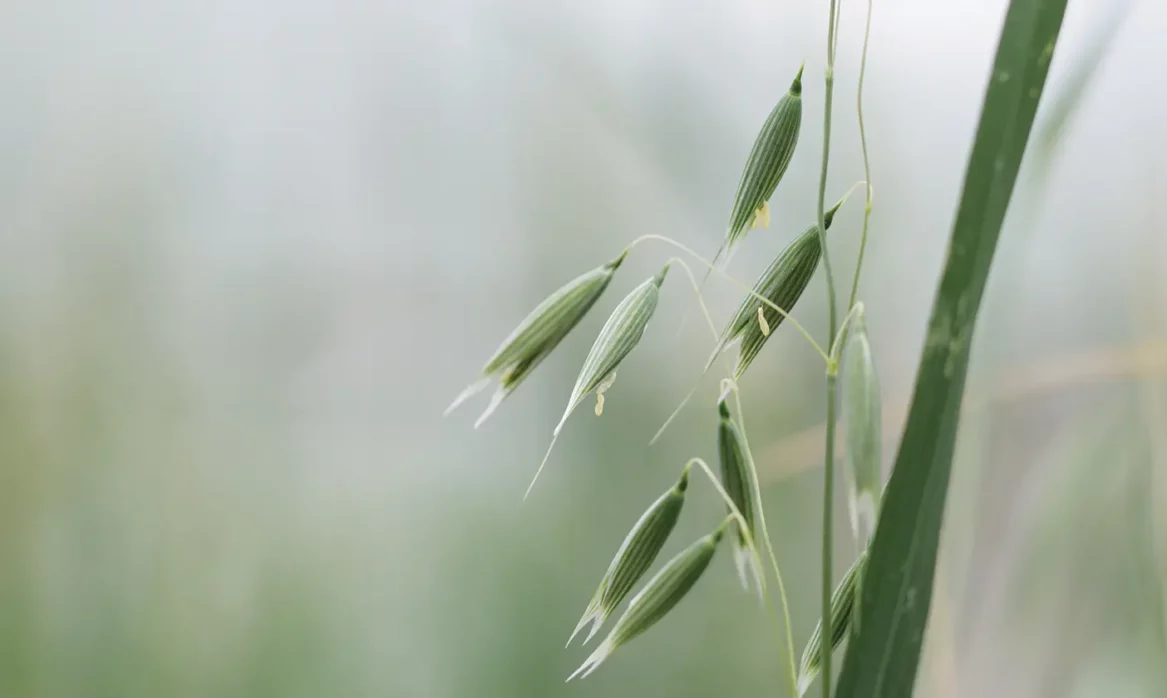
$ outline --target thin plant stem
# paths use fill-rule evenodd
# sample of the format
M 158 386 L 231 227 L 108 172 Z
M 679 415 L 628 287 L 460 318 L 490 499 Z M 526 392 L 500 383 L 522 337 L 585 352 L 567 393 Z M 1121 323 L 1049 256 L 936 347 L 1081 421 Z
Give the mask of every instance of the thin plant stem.
M 820 652 L 822 683 L 821 698 L 830 698 L 832 677 L 831 666 L 831 641 L 833 634 L 831 615 L 833 531 L 833 496 L 835 409 L 837 364 L 832 358 L 827 364 L 827 422 L 824 464 L 824 482 L 822 524 L 822 564 L 821 597 L 822 630 Z M 817 206 L 818 226 L 828 290 L 828 338 L 835 339 L 837 325 L 837 313 L 834 278 L 826 236 L 825 211 L 825 195 L 829 162 L 835 55 L 840 0 L 831 0 L 830 5 L 827 44 L 827 62 L 825 72 L 824 120 L 821 168 Z
M 827 373 L 827 427 L 826 431 L 827 447 L 824 465 L 824 500 L 822 516 L 822 525 L 823 535 L 822 554 L 823 630 L 820 647 L 822 686 L 822 697 L 829 698 L 831 687 L 831 640 L 834 631 L 831 626 L 830 601 L 832 590 L 833 486 L 833 457 L 836 417 L 835 413 L 837 376 L 833 373 Z
M 681 259 L 673 256 L 668 262 L 676 261 L 682 265 L 694 291 L 715 343 L 719 341 L 720 336 L 704 301 L 701 286 L 697 282 L 694 274 L 689 266 Z M 688 403 L 696 391 L 705 375 L 704 371 L 701 376 L 674 410 L 650 440 L 649 445 L 653 445 L 663 434 Z M 732 364 L 727 363 L 727 371 L 732 371 Z
M 699 254 L 683 244 L 669 237 L 657 234 L 646 234 L 635 239 L 627 246 L 626 251 L 630 250 L 642 242 L 650 240 L 655 240 L 665 242 L 688 254 L 715 273 L 721 276 L 748 294 L 775 311 L 794 326 L 804 337 L 822 358 L 825 362 L 829 362 L 829 355 L 805 328 L 791 314 L 768 299 L 754 291 L 749 286 L 715 266 Z
M 749 529 L 749 525 L 708 464 L 701 457 L 695 457 L 688 460 L 685 465 L 686 471 L 694 464 L 698 465 L 706 474 L 720 496 L 730 509 L 730 515 L 738 524 L 742 531 L 754 562 L 760 570 L 762 562 L 761 556 L 756 547 L 754 539 Z M 766 594 L 765 579 L 758 579 L 762 593 Z
M 692 458 L 686 464 L 686 469 L 692 464 L 698 464 L 716 489 L 718 493 L 731 509 L 730 517 L 736 520 L 739 526 L 745 533 L 746 541 L 756 565 L 761 569 L 761 560 L 748 526 L 736 506 L 706 462 L 700 458 Z M 778 583 L 786 633 L 786 648 L 789 661 L 789 669 L 788 674 L 794 695 L 797 695 L 797 681 L 787 599 L 779 570 L 770 545 L 764 523 L 760 524 Z M 774 612 L 772 601 L 763 581 L 761 591 L 768 610 L 769 617 L 773 620 Z M 781 643 L 778 632 L 775 630 L 776 639 Z
M 770 537 L 765 517 L 765 509 L 761 495 L 761 489 L 754 460 L 744 425 L 744 414 L 738 386 L 732 379 L 726 379 L 733 394 L 735 402 L 736 418 L 743 441 L 755 498 L 755 504 L 759 517 L 758 526 L 762 532 L 762 536 L 778 586 L 786 633 L 786 643 L 789 669 L 788 673 L 792 690 L 792 697 L 798 695 L 797 680 L 797 672 L 788 602 L 783 580 Z
M 697 282 L 694 273 L 685 260 L 679 257 L 672 257 L 667 260 L 667 264 L 677 263 L 682 267 L 686 274 L 695 293 L 697 301 L 708 326 L 716 341 L 718 337 L 717 329 L 712 317 L 704 300 L 700 286 Z
M 863 221 L 857 260 L 847 308 L 854 308 L 857 298 L 858 288 L 868 236 L 869 221 L 873 203 L 873 192 L 870 182 L 870 166 L 865 129 L 863 106 L 863 92 L 870 32 L 873 0 L 868 0 L 857 90 L 857 105 L 858 125 L 864 169 L 864 180 L 866 184 L 866 195 Z

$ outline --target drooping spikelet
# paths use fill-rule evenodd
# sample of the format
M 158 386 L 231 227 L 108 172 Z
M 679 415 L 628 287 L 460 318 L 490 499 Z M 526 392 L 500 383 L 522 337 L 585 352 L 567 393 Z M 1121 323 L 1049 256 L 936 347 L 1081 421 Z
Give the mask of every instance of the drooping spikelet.
M 727 228 L 726 237 L 714 260 L 731 253 L 735 245 L 743 239 L 751 228 L 768 225 L 770 216 L 768 202 L 786 171 L 796 148 L 802 116 L 802 68 L 801 66 L 787 93 L 780 99 L 767 118 L 758 134 L 744 166 L 735 197 Z
M 817 224 L 809 227 L 785 248 L 760 276 L 753 286 L 753 292 L 789 314 L 806 288 L 818 265 L 821 255 L 821 242 Z M 723 331 L 717 346 L 706 367 L 712 364 L 718 354 L 736 341 L 740 341 L 739 355 L 734 372 L 735 379 L 740 377 L 750 365 L 766 342 L 786 317 L 751 293 L 743 299 L 736 314 Z M 823 215 L 828 230 L 842 200 Z
M 498 377 L 499 385 L 486 410 L 475 423 L 475 428 L 486 420 L 494 411 L 558 345 L 583 318 L 603 293 L 626 256 L 627 251 L 617 258 L 574 279 L 555 291 L 537 306 L 501 344 L 494 354 L 486 363 L 477 380 L 463 391 L 446 410 L 447 415 L 466 400 L 486 387 L 494 377 Z
M 581 619 L 569 639 L 568 645 L 588 622 L 593 625 L 583 643 L 588 642 L 627 595 L 635 584 L 653 563 L 674 528 L 682 509 L 688 484 L 689 469 L 686 465 L 679 481 L 651 505 L 630 530 L 611 562 Z
M 649 629 L 672 609 L 690 590 L 708 566 L 730 519 L 726 519 L 716 530 L 696 541 L 666 564 L 630 602 L 628 607 L 606 638 L 573 674 L 569 677 L 568 681 L 577 676 L 586 677 L 608 658 L 615 650 Z

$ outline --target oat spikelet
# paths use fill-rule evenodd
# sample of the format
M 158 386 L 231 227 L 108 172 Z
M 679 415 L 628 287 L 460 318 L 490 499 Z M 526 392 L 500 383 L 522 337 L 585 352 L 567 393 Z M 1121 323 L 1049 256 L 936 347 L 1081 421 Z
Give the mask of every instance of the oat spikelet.
M 630 602 L 628 607 L 605 639 L 597 648 L 567 680 L 588 676 L 617 649 L 649 629 L 662 618 L 689 592 L 708 566 L 728 523 L 728 518 L 713 532 L 699 539 L 667 563 Z
M 845 350 L 843 372 L 844 388 L 842 404 L 846 436 L 848 464 L 848 500 L 853 535 L 865 546 L 874 534 L 881 497 L 882 480 L 881 407 L 880 386 L 868 336 L 863 308 L 860 303 L 850 326 Z
M 615 259 L 572 280 L 543 300 L 510 334 L 486 363 L 475 381 L 458 395 L 444 413 L 449 414 L 465 401 L 487 387 L 497 377 L 499 385 L 487 408 L 474 424 L 477 429 L 497 408 L 559 344 L 582 319 L 603 293 L 626 256 L 626 252 Z
M 668 539 L 681 513 L 688 484 L 689 468 L 685 467 L 677 483 L 660 497 L 643 513 L 626 536 L 609 565 L 584 613 L 569 639 L 568 644 L 589 622 L 593 625 L 584 641 L 585 645 L 625 598 L 635 584 L 650 567 Z

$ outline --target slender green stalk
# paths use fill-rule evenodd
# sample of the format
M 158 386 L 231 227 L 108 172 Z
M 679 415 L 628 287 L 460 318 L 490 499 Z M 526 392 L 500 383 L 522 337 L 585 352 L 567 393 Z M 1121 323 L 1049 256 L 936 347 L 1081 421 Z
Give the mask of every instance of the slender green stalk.
M 857 92 L 857 106 L 858 124 L 864 170 L 864 180 L 866 187 L 865 207 L 858 255 L 847 308 L 853 308 L 857 299 L 858 287 L 867 241 L 870 215 L 872 210 L 873 192 L 870 182 L 870 166 L 865 129 L 863 107 L 863 92 L 870 32 L 873 0 L 868 0 L 863 43 L 862 47 Z
M 823 629 L 821 651 L 822 681 L 822 697 L 829 698 L 831 679 L 831 646 L 830 641 L 833 631 L 831 627 L 830 599 L 833 588 L 832 570 L 833 514 L 833 456 L 835 437 L 836 385 L 837 381 L 835 373 L 827 373 L 827 415 L 825 468 L 824 475 L 824 501 L 822 519 L 823 542 L 822 557 Z
M 833 491 L 836 381 L 837 365 L 833 360 L 828 360 L 827 373 L 827 422 L 824 464 L 824 489 L 823 498 L 821 608 L 822 618 L 822 698 L 831 698 L 831 638 L 832 634 L 830 601 L 833 589 L 832 568 L 833 533 Z M 833 341 L 838 323 L 834 279 L 826 236 L 825 213 L 825 194 L 829 164 L 835 54 L 839 0 L 831 0 L 830 4 L 825 81 L 823 143 L 817 210 L 823 260 L 828 288 L 828 335 Z
M 744 415 L 738 387 L 731 379 L 727 379 L 734 396 L 736 414 L 745 448 L 755 500 L 755 505 L 759 518 L 758 524 L 778 585 L 786 632 L 786 644 L 788 649 L 789 671 L 791 686 L 793 690 L 792 697 L 797 695 L 797 671 L 788 604 L 783 581 L 769 534 L 756 466 L 744 426 Z
M 789 663 L 788 675 L 792 690 L 792 696 L 797 696 L 797 672 L 794 656 L 794 650 L 788 605 L 783 582 L 764 522 L 764 515 L 759 521 L 769 556 L 778 584 L 786 635 L 786 646 Z M 721 497 L 731 509 L 731 516 L 745 531 L 746 542 L 760 569 L 760 555 L 757 550 L 755 541 L 749 532 L 749 526 L 713 471 L 703 459 L 696 457 L 686 462 L 686 468 L 693 464 L 698 465 L 707 476 Z M 768 591 L 763 585 L 762 592 L 770 617 L 774 614 L 773 605 Z M 745 447 L 748 454 L 748 441 Z
M 775 577 L 777 581 L 785 631 L 785 644 L 788 663 L 788 674 L 793 696 L 797 695 L 797 670 L 788 602 L 783 580 L 768 530 L 756 467 L 745 431 L 742 405 L 737 385 L 730 379 L 725 379 L 734 395 L 736 412 L 746 453 L 752 490 L 755 494 L 754 504 L 759 516 L 758 524 Z M 759 570 L 761 566 L 755 540 L 749 532 L 749 526 L 708 465 L 700 458 L 692 458 L 686 464 L 686 468 L 695 463 L 705 472 L 745 532 L 747 542 Z M 705 305 L 700 287 L 692 271 L 684 261 L 674 257 L 669 260 L 679 263 L 685 271 L 696 294 L 697 299 L 712 334 L 716 338 L 718 333 Z M 774 610 L 770 595 L 762 579 L 762 592 L 769 615 L 773 618 Z M 635 240 L 629 249 L 638 242 L 650 238 L 646 236 Z M 680 243 L 673 243 L 679 247 L 685 249 Z M 674 242 L 667 238 L 661 238 L 670 242 Z
M 826 239 L 825 204 L 825 197 L 830 149 L 830 134 L 833 97 L 833 73 L 834 51 L 830 50 L 825 80 L 824 127 L 821 170 L 817 206 L 818 229 L 822 245 L 822 254 L 828 289 L 829 333 L 833 338 L 837 325 L 837 307 L 833 271 Z M 833 26 L 835 13 L 837 9 L 837 0 L 831 0 L 831 21 Z

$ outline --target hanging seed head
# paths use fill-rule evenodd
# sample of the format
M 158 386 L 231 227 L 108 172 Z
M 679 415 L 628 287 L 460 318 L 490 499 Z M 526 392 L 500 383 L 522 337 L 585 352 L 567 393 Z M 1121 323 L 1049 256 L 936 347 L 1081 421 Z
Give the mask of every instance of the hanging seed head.
M 624 599 L 635 584 L 653 563 L 674 528 L 683 507 L 690 469 L 686 466 L 678 482 L 651 505 L 630 530 L 609 565 L 583 615 L 569 639 L 567 644 L 590 622 L 592 626 L 584 641 L 585 645 Z
M 606 638 L 575 672 L 569 677 L 568 681 L 577 676 L 586 677 L 608 658 L 617 648 L 627 643 L 650 628 L 670 611 L 690 590 L 708 566 L 726 527 L 730 523 L 728 518 L 714 531 L 695 542 L 667 563 L 630 602 L 628 607 Z
M 882 488 L 881 405 L 880 387 L 861 303 L 852 319 L 844 357 L 843 378 L 844 382 L 843 407 L 849 467 L 848 471 L 849 507 L 853 534 L 865 544 L 874 534 Z
M 720 419 L 717 438 L 722 484 L 727 494 L 748 526 L 751 538 L 755 529 L 755 489 L 750 467 L 746 443 L 738 425 L 732 420 L 726 401 L 722 400 L 719 404 Z M 761 576 L 761 571 L 754 568 L 754 560 L 746 536 L 735 521 L 733 525 L 733 549 L 734 563 L 743 587 L 749 589 L 747 570 L 757 581 Z M 759 594 L 763 591 L 758 583 Z
M 778 102 L 762 126 L 744 166 L 729 220 L 725 245 L 728 250 L 744 236 L 750 228 L 770 223 L 768 202 L 788 167 L 797 143 L 802 115 L 801 78 L 803 69 L 801 66 L 787 93 Z
M 831 601 L 831 643 L 832 653 L 840 645 L 850 632 L 857 590 L 866 566 L 868 552 L 864 551 L 847 572 L 832 594 Z M 801 658 L 798 682 L 799 696 L 803 695 L 817 676 L 821 663 L 821 645 L 822 625 L 821 618 L 805 647 Z
M 669 268 L 667 264 L 658 274 L 642 283 L 626 296 L 613 312 L 600 332 L 584 362 L 566 409 L 554 432 L 558 434 L 567 418 L 586 396 L 601 387 L 605 390 L 610 387 L 617 367 L 638 343 L 657 306 L 660 288 Z
M 785 248 L 760 276 L 753 287 L 754 292 L 789 313 L 803 293 L 818 265 L 821 254 L 821 242 L 817 224 L 809 227 Z M 733 342 L 740 340 L 739 358 L 735 367 L 734 378 L 739 379 L 755 358 L 769 337 L 784 319 L 783 315 L 751 294 L 746 296 L 734 317 L 724 330 L 709 365 L 715 360 L 717 355 Z M 842 200 L 824 214 L 824 220 L 829 229 Z
M 447 414 L 467 399 L 486 387 L 492 378 L 498 377 L 499 385 L 486 410 L 476 422 L 476 427 L 488 418 L 504 399 L 509 396 L 558 345 L 583 318 L 603 293 L 626 256 L 627 250 L 617 258 L 570 281 L 541 302 L 502 343 L 481 371 L 478 380 L 461 393 L 447 409 Z

